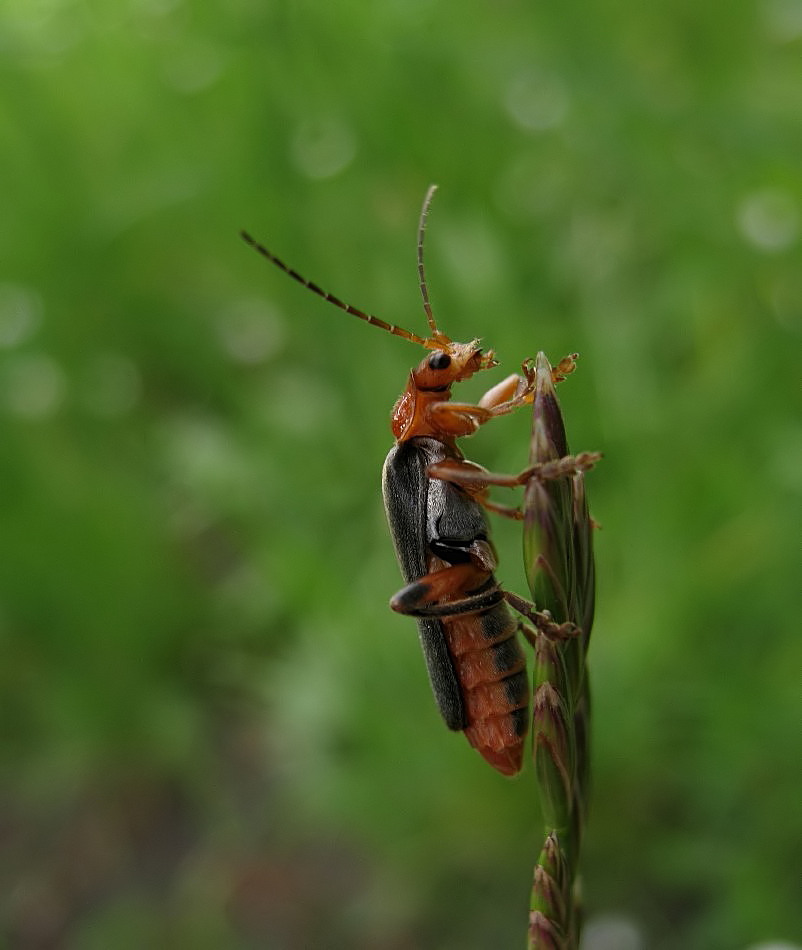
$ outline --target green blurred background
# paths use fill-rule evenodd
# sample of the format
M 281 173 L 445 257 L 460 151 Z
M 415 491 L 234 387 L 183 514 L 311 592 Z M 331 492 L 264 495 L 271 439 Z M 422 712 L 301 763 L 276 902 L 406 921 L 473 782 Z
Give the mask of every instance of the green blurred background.
M 583 855 L 589 948 L 737 948 L 800 936 L 799 568 L 802 141 L 802 5 L 799 0 L 551 3 L 399 0 L 384 3 L 5 0 L 0 10 L 0 432 L 0 636 L 2 644 L 2 945 L 14 948 L 486 948 L 523 946 L 530 876 L 540 834 L 532 768 L 510 783 L 439 722 L 412 623 L 386 609 L 400 581 L 384 522 L 378 475 L 390 442 L 389 411 L 420 352 L 321 303 L 254 254 L 236 236 L 243 226 L 309 277 L 358 306 L 420 331 L 425 327 L 415 272 L 415 225 L 427 184 L 441 184 L 429 221 L 426 270 L 439 324 L 458 340 L 480 335 L 499 352 L 502 368 L 464 386 L 466 399 L 543 348 L 553 360 L 578 349 L 579 371 L 559 389 L 573 447 L 606 452 L 587 482 L 598 531 L 599 603 L 590 656 L 594 701 L 594 801 Z M 517 471 L 527 461 L 527 413 L 491 425 L 466 446 L 470 456 L 495 471 Z M 502 581 L 524 593 L 518 527 L 497 525 Z

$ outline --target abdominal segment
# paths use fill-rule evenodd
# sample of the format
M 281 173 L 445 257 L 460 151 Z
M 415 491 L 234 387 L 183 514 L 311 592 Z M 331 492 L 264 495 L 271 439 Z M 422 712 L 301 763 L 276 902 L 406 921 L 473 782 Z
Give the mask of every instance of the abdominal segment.
M 524 655 L 516 635 L 517 625 L 505 604 L 500 604 L 482 613 L 461 617 L 449 617 L 442 622 L 447 644 L 453 660 L 462 691 L 467 723 L 464 731 L 470 743 L 492 766 L 505 775 L 514 775 L 521 770 L 524 743 L 528 727 L 529 689 Z

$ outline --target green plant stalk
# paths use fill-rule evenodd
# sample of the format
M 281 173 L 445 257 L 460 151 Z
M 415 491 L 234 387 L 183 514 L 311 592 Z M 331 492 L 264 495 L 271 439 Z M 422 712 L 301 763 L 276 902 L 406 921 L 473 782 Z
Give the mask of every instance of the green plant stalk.
M 532 474 L 527 483 L 524 501 L 524 558 L 530 590 L 537 609 L 554 622 L 538 624 L 534 637 L 535 653 L 533 720 L 533 752 L 545 837 L 534 873 L 528 935 L 528 950 L 577 950 L 582 919 L 578 902 L 577 870 L 586 809 L 589 775 L 589 695 L 585 663 L 594 610 L 595 574 L 592 542 L 593 525 L 588 512 L 583 475 L 599 457 L 596 452 L 570 458 L 563 420 L 555 392 L 551 366 L 543 353 L 538 354 L 535 364 L 536 381 L 530 461 Z

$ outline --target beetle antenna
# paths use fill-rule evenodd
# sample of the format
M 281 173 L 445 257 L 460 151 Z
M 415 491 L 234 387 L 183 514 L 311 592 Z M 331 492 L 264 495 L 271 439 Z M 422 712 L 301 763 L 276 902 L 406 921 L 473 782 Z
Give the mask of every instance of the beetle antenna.
M 334 295 L 326 291 L 291 268 L 265 247 L 259 243 L 247 232 L 241 230 L 240 235 L 244 241 L 252 247 L 260 254 L 296 281 L 326 301 L 346 312 L 403 339 L 422 345 L 430 349 L 434 348 L 435 341 L 423 338 L 399 326 L 390 324 L 343 301 Z M 427 197 L 427 203 L 424 207 L 425 211 L 433 189 L 430 189 L 430 193 Z M 430 324 L 436 334 L 437 332 L 431 319 Z
M 436 339 L 443 336 L 436 325 L 430 303 L 425 274 L 423 255 L 423 248 L 427 219 L 431 203 L 438 186 L 432 183 L 427 192 L 422 207 L 419 222 L 417 248 L 417 259 L 420 287 L 423 300 L 423 304 L 432 337 Z

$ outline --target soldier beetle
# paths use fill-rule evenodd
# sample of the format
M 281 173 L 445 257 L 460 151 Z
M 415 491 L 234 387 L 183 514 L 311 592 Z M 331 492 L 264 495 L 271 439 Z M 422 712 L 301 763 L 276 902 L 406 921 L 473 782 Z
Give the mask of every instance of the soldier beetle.
M 541 628 L 571 635 L 522 599 L 501 589 L 494 574 L 498 562 L 484 510 L 519 518 L 520 511 L 489 500 L 488 485 L 521 485 L 538 472 L 537 465 L 514 476 L 495 476 L 465 458 L 456 442 L 490 420 L 532 402 L 535 380 L 533 360 L 524 361 L 521 375 L 512 374 L 488 391 L 476 404 L 451 401 L 451 386 L 498 365 L 492 350 L 483 352 L 477 338 L 466 344 L 453 341 L 437 327 L 430 304 L 423 262 L 423 242 L 427 215 L 436 186 L 430 186 L 424 201 L 418 226 L 417 261 L 420 287 L 430 335 L 425 338 L 348 304 L 295 271 L 244 231 L 240 236 L 260 254 L 299 283 L 343 311 L 431 351 L 410 374 L 406 388 L 392 409 L 391 428 L 396 441 L 384 462 L 382 484 L 387 519 L 405 586 L 390 599 L 391 609 L 416 618 L 425 661 L 437 706 L 449 730 L 463 731 L 471 745 L 498 771 L 511 777 L 521 770 L 530 696 L 525 657 L 516 634 L 520 630 L 531 640 L 535 633 L 511 614 L 508 603 Z M 541 475 L 550 478 L 571 474 L 593 463 L 570 455 Z M 563 360 L 551 371 L 556 382 L 574 369 L 575 354 Z

